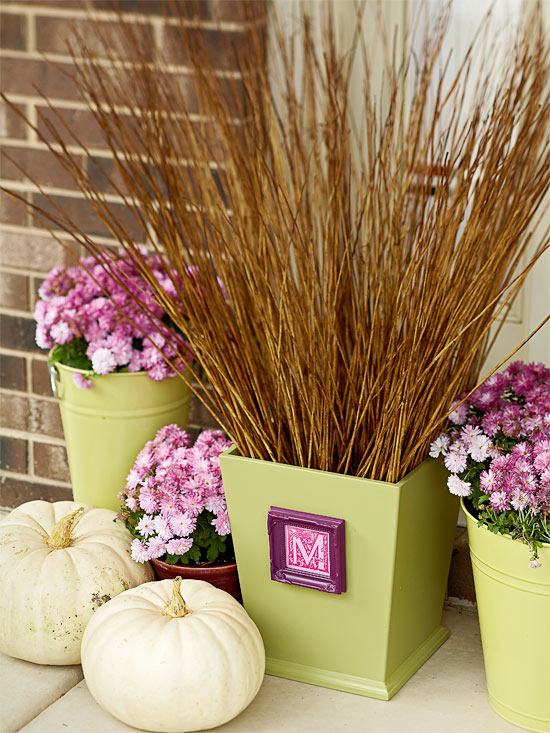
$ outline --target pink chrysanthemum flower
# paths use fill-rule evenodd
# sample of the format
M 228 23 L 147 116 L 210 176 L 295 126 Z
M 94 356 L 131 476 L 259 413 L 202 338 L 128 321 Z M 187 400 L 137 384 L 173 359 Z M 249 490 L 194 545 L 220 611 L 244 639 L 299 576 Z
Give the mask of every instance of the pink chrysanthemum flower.
M 181 556 L 186 554 L 191 548 L 193 544 L 193 540 L 190 538 L 176 538 L 168 541 L 166 545 L 166 552 L 172 555 L 177 555 Z
M 186 537 L 194 531 L 196 526 L 196 518 L 191 516 L 186 513 L 180 513 L 169 518 L 170 527 L 174 535 L 181 537 Z
M 159 537 L 151 537 L 147 542 L 147 550 L 149 554 L 149 559 L 156 559 L 162 557 L 166 552 L 166 542 L 163 538 Z
M 493 508 L 502 511 L 508 508 L 509 502 L 507 494 L 503 491 L 497 491 L 490 494 L 489 500 Z
M 134 264 L 121 255 L 116 259 L 106 254 L 102 256 L 81 258 L 79 265 L 67 268 L 59 267 L 52 269 L 39 290 L 39 299 L 35 307 L 36 341 L 41 348 L 48 349 L 55 347 L 62 350 L 53 356 L 69 366 L 80 366 L 82 359 L 87 357 L 90 361 L 89 368 L 101 375 L 124 369 L 132 372 L 146 370 L 152 379 L 158 380 L 174 376 L 177 371 L 183 371 L 194 358 L 189 345 L 176 330 L 165 325 L 163 318 L 166 314 L 149 286 L 143 279 Z M 184 284 L 176 271 L 169 272 L 166 265 L 158 255 L 151 255 L 144 252 L 149 268 L 159 283 L 169 283 L 174 290 L 174 283 Z M 74 353 L 63 352 L 62 347 L 75 342 L 80 354 L 77 363 L 69 363 Z M 133 300 L 131 293 L 139 295 L 139 300 L 151 315 L 145 315 L 140 305 Z M 117 276 L 110 275 L 104 268 L 108 260 Z
M 232 445 L 220 431 L 203 431 L 192 446 L 189 435 L 177 425 L 167 425 L 141 450 L 128 476 L 125 489 L 121 496 L 126 523 L 141 544 L 136 546 L 135 555 L 153 560 L 167 554 L 178 558 L 185 555 L 185 561 L 210 562 L 228 545 L 226 560 L 233 558 L 230 539 L 224 540 L 231 533 L 220 470 L 219 455 Z M 200 531 L 201 542 L 195 545 L 193 536 Z M 211 535 L 211 547 L 204 539 Z
M 91 379 L 84 377 L 84 375 L 79 372 L 73 372 L 72 377 L 73 383 L 80 389 L 88 389 L 93 388 L 93 382 Z
M 113 371 L 117 364 L 114 356 L 111 350 L 107 348 L 99 348 L 94 353 L 91 359 L 94 371 L 98 374 L 107 374 Z
M 447 484 L 450 492 L 451 493 L 457 496 L 464 497 L 471 495 L 471 484 L 461 479 L 455 474 L 451 474 L 448 478 Z
M 159 514 L 154 519 L 154 529 L 158 536 L 164 540 L 172 539 L 173 533 L 171 529 L 170 524 L 168 519 Z
M 451 413 L 447 430 L 432 446 L 430 454 L 435 457 L 442 455 L 445 464 L 450 473 L 448 484 L 451 492 L 468 498 L 468 507 L 484 523 L 495 532 L 504 532 L 527 543 L 531 548 L 534 567 L 538 567 L 537 548 L 540 542 L 550 542 L 549 519 L 550 513 L 550 369 L 541 364 L 526 364 L 514 361 L 505 371 L 493 375 L 467 399 Z M 506 522 L 499 521 L 502 513 L 506 513 Z
M 449 415 L 449 419 L 456 425 L 463 425 L 466 419 L 467 410 L 467 406 L 463 403 L 462 403 L 453 408 Z
M 441 455 L 445 456 L 447 452 L 450 440 L 448 435 L 442 434 L 431 444 L 429 454 L 433 458 L 437 458 Z
M 463 450 L 461 446 L 459 446 L 448 451 L 444 458 L 444 464 L 449 471 L 453 473 L 459 473 L 465 470 L 467 463 L 467 454 L 465 450 Z
M 137 529 L 141 535 L 145 538 L 147 538 L 155 533 L 155 519 L 151 516 L 145 513 L 141 518 L 137 525 Z
M 141 563 L 147 562 L 150 558 L 149 549 L 138 539 L 134 539 L 131 544 L 131 556 L 134 561 Z
M 222 512 L 212 521 L 212 525 L 215 527 L 216 531 L 219 535 L 224 536 L 230 534 L 231 530 L 229 521 L 228 516 L 226 512 Z

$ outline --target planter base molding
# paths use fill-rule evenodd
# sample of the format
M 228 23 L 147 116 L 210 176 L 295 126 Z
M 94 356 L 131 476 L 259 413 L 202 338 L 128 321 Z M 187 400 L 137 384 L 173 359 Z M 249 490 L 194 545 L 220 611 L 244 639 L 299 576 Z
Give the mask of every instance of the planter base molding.
M 445 468 L 435 461 L 427 460 L 396 484 L 240 457 L 234 450 L 221 455 L 221 464 L 244 605 L 261 632 L 266 650 L 268 674 L 388 701 L 448 637 L 448 632 L 440 625 L 458 511 L 458 501 L 447 492 Z M 271 507 L 344 520 L 346 591 L 333 593 L 271 579 L 268 515 Z
M 450 631 L 441 625 L 430 637 L 425 643 L 406 659 L 385 683 L 374 680 L 306 666 L 270 658 L 266 658 L 266 674 L 300 682 L 319 686 L 381 700 L 390 700 L 399 690 L 418 670 L 450 636 Z

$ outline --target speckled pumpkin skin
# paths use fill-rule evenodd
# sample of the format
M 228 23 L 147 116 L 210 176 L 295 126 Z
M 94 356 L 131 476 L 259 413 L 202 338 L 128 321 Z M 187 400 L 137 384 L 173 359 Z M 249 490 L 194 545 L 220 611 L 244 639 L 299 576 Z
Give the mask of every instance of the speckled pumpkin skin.
M 83 505 L 67 501 L 59 502 L 33 501 L 22 505 L 10 513 L 0 524 L 0 652 L 35 663 L 54 665 L 80 664 L 81 639 L 86 626 L 95 610 L 121 592 L 153 579 L 151 566 L 136 564 L 130 557 L 131 536 L 123 525 L 114 522 L 115 512 L 105 509 L 87 508 L 73 529 L 71 546 L 61 549 L 51 549 L 46 542 L 59 520 Z

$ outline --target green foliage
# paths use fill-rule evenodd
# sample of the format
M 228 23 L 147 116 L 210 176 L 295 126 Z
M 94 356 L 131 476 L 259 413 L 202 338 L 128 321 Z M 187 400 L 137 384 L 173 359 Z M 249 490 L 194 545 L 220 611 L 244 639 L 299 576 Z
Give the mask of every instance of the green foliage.
M 189 565 L 197 565 L 220 564 L 234 562 L 235 557 L 231 535 L 223 536 L 218 535 L 211 523 L 215 516 L 212 512 L 205 510 L 198 516 L 195 530 L 190 536 L 193 540 L 193 545 L 189 551 L 183 555 L 166 555 L 161 559 L 168 564 Z M 142 510 L 133 512 L 125 507 L 122 512 L 125 523 L 133 537 L 141 541 L 145 539 L 137 529 L 137 525 L 144 514 Z
M 66 366 L 84 370 L 91 370 L 93 369 L 91 360 L 87 357 L 86 352 L 88 344 L 83 338 L 75 338 L 67 344 L 61 345 L 56 345 L 52 350 L 49 360 L 51 364 L 59 363 Z

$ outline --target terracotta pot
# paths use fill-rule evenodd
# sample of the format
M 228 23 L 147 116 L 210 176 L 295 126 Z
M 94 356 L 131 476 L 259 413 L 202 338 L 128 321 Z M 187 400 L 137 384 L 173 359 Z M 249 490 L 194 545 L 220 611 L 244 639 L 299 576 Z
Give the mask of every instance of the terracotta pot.
M 153 566 L 155 574 L 159 580 L 176 578 L 178 576 L 185 579 L 203 580 L 210 583 L 214 586 L 229 593 L 241 604 L 242 600 L 236 563 L 229 563 L 220 565 L 202 566 L 186 566 L 166 563 L 158 559 L 153 559 L 150 561 Z

